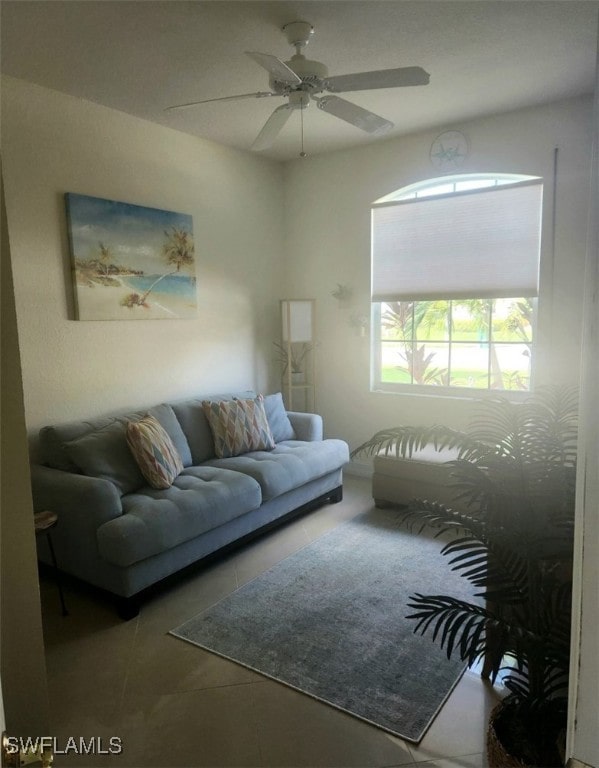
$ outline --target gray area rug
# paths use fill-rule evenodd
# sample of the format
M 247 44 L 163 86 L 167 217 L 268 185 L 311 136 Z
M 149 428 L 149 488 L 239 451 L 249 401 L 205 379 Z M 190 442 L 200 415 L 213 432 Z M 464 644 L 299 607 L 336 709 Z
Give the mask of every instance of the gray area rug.
M 452 573 L 440 553 L 441 542 L 410 533 L 397 525 L 397 511 L 374 509 L 344 523 L 287 558 L 170 633 L 175 636 L 241 664 L 362 719 L 408 741 L 418 743 L 464 671 L 464 664 L 454 657 L 450 662 L 443 651 L 429 638 L 413 634 L 415 621 L 406 619 L 408 597 L 416 592 L 471 597 L 469 582 Z

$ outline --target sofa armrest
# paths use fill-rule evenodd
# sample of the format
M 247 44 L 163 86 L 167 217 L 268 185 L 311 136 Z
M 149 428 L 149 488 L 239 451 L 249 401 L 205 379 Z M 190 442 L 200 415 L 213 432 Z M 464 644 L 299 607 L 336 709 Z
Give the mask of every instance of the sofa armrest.
M 58 513 L 61 523 L 61 529 L 73 526 L 79 530 L 85 529 L 93 532 L 94 536 L 97 528 L 105 522 L 122 515 L 121 497 L 115 485 L 107 480 L 76 474 L 39 465 L 31 465 L 31 476 L 34 510 L 39 511 L 48 510 Z
M 287 411 L 287 415 L 291 423 L 296 434 L 296 439 L 303 441 L 321 441 L 323 438 L 323 426 L 322 417 L 317 414 Z

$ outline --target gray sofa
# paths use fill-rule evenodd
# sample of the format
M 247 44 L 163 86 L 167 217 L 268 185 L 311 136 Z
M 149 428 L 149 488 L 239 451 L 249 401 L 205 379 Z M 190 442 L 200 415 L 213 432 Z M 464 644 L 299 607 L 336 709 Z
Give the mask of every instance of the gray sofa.
M 342 467 L 349 459 L 348 444 L 338 439 L 323 439 L 321 416 L 313 414 L 285 412 L 280 393 L 265 396 L 264 407 L 276 445 L 271 451 L 257 451 L 230 458 L 216 458 L 211 431 L 202 407 L 202 400 L 252 396 L 246 392 L 235 395 L 222 395 L 164 404 L 137 412 L 42 428 L 39 437 L 39 462 L 31 466 L 34 511 L 51 510 L 58 514 L 58 523 L 51 534 L 60 570 L 116 596 L 121 615 L 128 618 L 138 613 L 140 601 L 151 586 L 215 552 L 289 516 L 327 501 L 336 502 L 342 499 Z M 137 420 L 147 413 L 152 414 L 166 430 L 182 458 L 184 469 L 169 488 L 159 491 L 147 485 L 125 440 L 126 420 Z M 45 536 L 38 541 L 38 557 L 42 562 L 51 563 Z

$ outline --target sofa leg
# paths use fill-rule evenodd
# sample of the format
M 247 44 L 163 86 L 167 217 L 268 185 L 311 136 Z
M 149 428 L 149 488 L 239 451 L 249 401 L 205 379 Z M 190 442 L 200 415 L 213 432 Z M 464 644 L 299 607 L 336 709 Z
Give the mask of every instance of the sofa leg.
M 131 597 L 129 598 L 118 598 L 117 603 L 117 612 L 120 618 L 126 621 L 134 618 L 139 614 L 140 606 L 140 600 L 136 597 Z
M 343 498 L 343 487 L 344 486 L 340 485 L 331 492 L 329 496 L 329 503 L 333 504 L 341 502 Z

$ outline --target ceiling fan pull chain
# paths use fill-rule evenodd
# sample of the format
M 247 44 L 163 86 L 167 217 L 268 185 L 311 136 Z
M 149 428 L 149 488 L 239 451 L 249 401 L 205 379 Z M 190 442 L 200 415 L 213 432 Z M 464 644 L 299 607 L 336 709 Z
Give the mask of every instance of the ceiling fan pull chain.
M 307 155 L 304 149 L 304 111 L 303 106 L 300 110 L 301 137 L 301 146 L 300 157 L 304 159 Z

